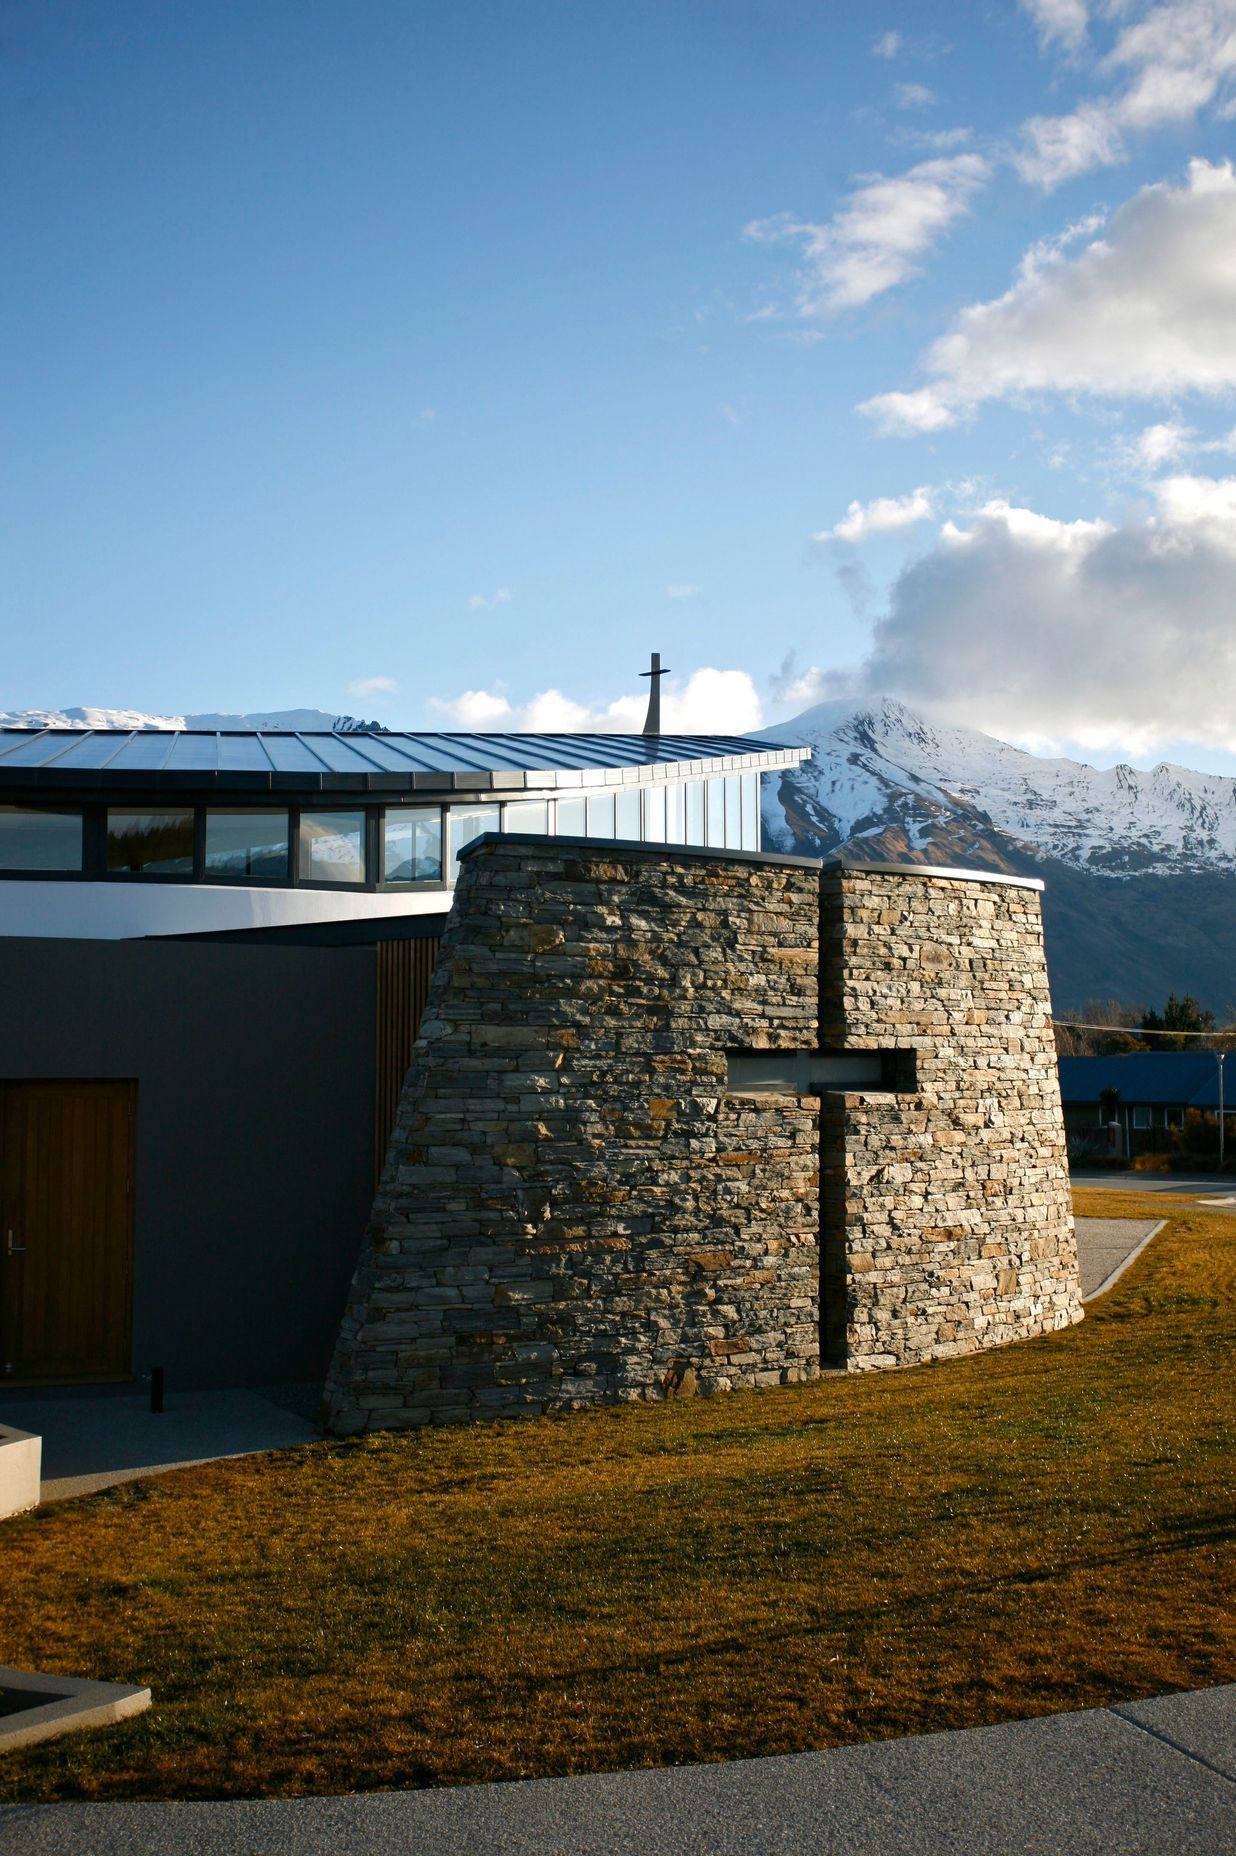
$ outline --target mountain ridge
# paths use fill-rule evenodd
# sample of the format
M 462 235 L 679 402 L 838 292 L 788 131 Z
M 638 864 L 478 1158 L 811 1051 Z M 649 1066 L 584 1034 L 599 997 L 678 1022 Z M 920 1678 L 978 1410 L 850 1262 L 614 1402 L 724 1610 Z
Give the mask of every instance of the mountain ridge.
M 914 855 L 958 841 L 972 855 L 984 848 L 996 867 L 1003 867 L 1010 849 L 1113 878 L 1236 870 L 1236 777 L 1205 774 L 1163 762 L 1145 771 L 1124 764 L 1103 771 L 1065 758 L 1044 758 L 963 726 L 931 723 L 892 698 L 866 705 L 824 703 L 760 735 L 812 748 L 812 760 L 765 784 L 764 811 L 766 839 L 777 848 L 821 854 L 899 837 L 903 852 Z
M 333 715 L 313 708 L 245 714 L 220 712 L 168 715 L 154 715 L 134 710 L 86 706 L 61 709 L 31 709 L 0 712 L 0 727 L 129 729 L 139 731 L 212 729 L 225 730 L 268 729 L 275 731 L 343 732 L 382 731 L 383 724 L 346 715 Z
M 1228 1021 L 1236 1000 L 1236 780 L 1161 764 L 1145 773 L 1128 766 L 1099 771 L 1080 762 L 1042 759 L 971 729 L 930 723 L 891 698 L 867 705 L 823 704 L 760 734 L 813 749 L 810 761 L 763 782 L 764 844 L 775 850 L 815 856 L 849 855 L 879 861 L 981 869 L 1042 879 L 1048 960 L 1056 1008 L 1074 1011 L 1090 999 L 1111 998 L 1136 1007 L 1162 1003 L 1170 990 L 1191 992 Z

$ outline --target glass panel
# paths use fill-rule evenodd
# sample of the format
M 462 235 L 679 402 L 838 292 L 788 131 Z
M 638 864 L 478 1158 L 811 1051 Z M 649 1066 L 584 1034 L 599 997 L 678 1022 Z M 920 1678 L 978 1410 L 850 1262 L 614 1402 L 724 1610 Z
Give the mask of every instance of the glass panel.
M 687 781 L 685 791 L 686 821 L 686 833 L 685 842 L 691 845 L 702 845 L 704 841 L 704 786 L 702 781 Z
M 752 773 L 741 776 L 741 848 L 752 851 L 758 851 L 760 847 L 759 836 L 759 774 Z
M 0 805 L 0 870 L 80 871 L 82 864 L 82 815 L 74 811 L 46 811 Z
M 685 831 L 684 790 L 682 783 L 674 782 L 667 787 L 666 820 L 666 840 L 671 843 L 683 843 Z
M 724 846 L 724 779 L 719 776 L 707 779 L 706 844 L 710 846 Z
M 725 776 L 725 848 L 736 849 L 741 848 L 741 820 L 740 775 Z
M 616 795 L 615 835 L 619 840 L 638 840 L 640 836 L 640 791 L 637 786 L 620 790 Z
M 651 842 L 661 843 L 665 841 L 666 831 L 666 789 L 662 786 L 649 786 L 644 791 L 644 838 Z
M 316 883 L 361 883 L 365 881 L 365 816 L 363 812 L 302 812 L 300 822 L 300 875 L 304 881 Z
M 205 873 L 210 876 L 287 878 L 289 870 L 289 819 L 285 810 L 268 809 L 241 812 L 206 811 Z
M 500 808 L 496 805 L 452 808 L 448 811 L 451 851 L 451 875 L 453 882 L 458 876 L 460 851 L 476 838 L 487 833 L 497 833 L 500 829 Z
M 424 808 L 387 808 L 384 821 L 383 878 L 385 882 L 440 881 L 442 876 L 442 820 L 440 807 Z
M 545 834 L 548 830 L 548 806 L 546 801 L 532 801 L 507 802 L 503 810 L 503 831 L 510 832 Z
M 557 834 L 564 836 L 585 836 L 587 830 L 586 803 L 583 797 L 560 798 L 557 802 Z
M 107 816 L 107 870 L 141 873 L 193 875 L 194 853 L 194 817 L 193 812 L 170 808 L 150 808 L 142 810 L 109 809 Z
M 611 838 L 615 837 L 615 800 L 613 794 L 603 794 L 588 798 L 587 804 L 587 835 L 591 837 Z

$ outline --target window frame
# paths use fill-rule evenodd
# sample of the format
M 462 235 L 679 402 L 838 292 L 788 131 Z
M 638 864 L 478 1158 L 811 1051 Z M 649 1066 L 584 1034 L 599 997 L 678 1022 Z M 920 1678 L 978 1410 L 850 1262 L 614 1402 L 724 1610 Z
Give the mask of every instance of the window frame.
M 108 882 L 127 881 L 148 884 L 192 884 L 199 881 L 201 837 L 202 827 L 200 816 L 202 809 L 196 802 L 176 804 L 161 800 L 147 802 L 140 799 L 105 802 L 101 808 L 102 837 L 99 852 L 102 879 Z M 154 814 L 161 811 L 189 817 L 192 843 L 189 871 L 152 871 L 109 868 L 107 860 L 111 813 L 116 812 L 135 814 Z
M 78 826 L 78 862 L 76 867 L 44 868 L 37 866 L 0 866 L 0 878 L 11 878 L 24 881 L 39 880 L 79 880 L 85 875 L 87 855 L 87 808 L 80 804 L 42 804 L 26 801 L 9 801 L 0 797 L 0 812 L 76 818 Z
M 543 791 L 474 794 L 399 792 L 315 793 L 218 791 L 207 794 L 135 788 L 105 795 L 73 789 L 62 799 L 55 793 L 0 792 L 0 802 L 14 811 L 78 816 L 81 827 L 80 867 L 60 870 L 0 869 L 0 882 L 101 882 L 265 890 L 312 889 L 322 893 L 438 893 L 448 900 L 456 879 L 451 870 L 453 819 L 460 811 L 494 811 L 499 832 L 506 830 L 507 807 L 531 802 L 546 804 L 547 836 L 594 837 L 603 843 L 616 836 L 617 820 L 609 831 L 597 831 L 588 815 L 595 809 L 617 811 L 618 794 L 633 788 L 599 780 L 577 787 Z M 281 813 L 287 820 L 289 867 L 285 876 L 233 874 L 206 869 L 207 816 L 231 813 Z M 193 820 L 192 868 L 182 871 L 108 870 L 106 861 L 110 813 L 188 814 Z M 357 814 L 363 816 L 366 874 L 363 881 L 327 882 L 301 872 L 301 826 L 306 815 Z M 640 803 L 640 841 L 666 850 L 678 846 L 727 854 L 727 846 L 707 843 L 708 783 L 727 776 L 684 775 L 657 783 L 666 818 L 664 839 L 646 837 L 649 781 L 634 784 Z M 386 813 L 404 811 L 437 812 L 443 849 L 441 877 L 388 881 L 384 873 Z M 700 842 L 687 835 L 691 793 L 703 802 L 704 838 Z M 584 830 L 564 826 L 559 808 L 584 809 Z
M 420 803 L 412 800 L 407 803 L 386 803 L 374 809 L 377 816 L 377 863 L 370 867 L 377 868 L 378 874 L 372 887 L 393 893 L 412 893 L 449 888 L 445 875 L 448 853 L 446 816 L 449 808 L 439 803 Z M 439 845 L 439 878 L 411 878 L 404 880 L 388 879 L 385 872 L 386 856 L 386 823 L 388 813 L 407 811 L 436 812 L 438 817 Z
M 207 804 L 196 808 L 195 837 L 195 882 L 226 887 L 290 887 L 291 872 L 296 860 L 299 827 L 294 822 L 294 809 L 290 806 L 273 806 L 250 805 L 230 808 Z M 281 878 L 270 874 L 237 874 L 208 870 L 206 862 L 207 830 L 210 816 L 222 813 L 240 815 L 262 813 L 281 814 L 287 822 L 287 874 Z

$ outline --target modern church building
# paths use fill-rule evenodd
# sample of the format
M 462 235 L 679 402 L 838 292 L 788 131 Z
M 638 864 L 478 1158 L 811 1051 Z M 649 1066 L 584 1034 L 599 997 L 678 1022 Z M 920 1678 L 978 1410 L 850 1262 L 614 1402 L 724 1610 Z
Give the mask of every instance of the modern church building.
M 322 1377 L 330 1359 L 465 845 L 490 833 L 714 850 L 720 855 L 760 851 L 760 777 L 800 763 L 807 751 L 747 737 L 139 731 L 0 729 L 0 1363 L 9 1384 L 132 1377 L 162 1366 L 171 1387 L 273 1383 Z

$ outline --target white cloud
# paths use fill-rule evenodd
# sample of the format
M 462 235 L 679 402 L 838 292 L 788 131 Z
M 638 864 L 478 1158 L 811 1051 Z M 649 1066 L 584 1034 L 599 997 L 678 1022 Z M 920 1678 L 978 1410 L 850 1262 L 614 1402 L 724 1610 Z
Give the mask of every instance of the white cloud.
M 973 196 L 989 177 L 989 162 L 977 153 L 968 152 L 927 159 L 898 176 L 863 175 L 846 204 L 825 224 L 802 223 L 785 214 L 749 223 L 745 236 L 763 242 L 787 242 L 801 246 L 806 264 L 794 310 L 800 318 L 816 318 L 862 305 L 920 272 L 923 259 L 954 222 L 968 211 Z
M 889 435 L 929 434 L 955 424 L 956 414 L 935 389 L 925 388 L 911 392 L 893 391 L 882 394 L 860 404 L 859 410 L 875 419 L 880 430 Z
M 917 82 L 903 82 L 894 86 L 894 98 L 898 108 L 909 109 L 934 105 L 937 100 L 935 94 L 929 87 Z
M 1165 530 L 1188 529 L 1191 533 L 1208 535 L 1215 546 L 1236 556 L 1236 478 L 1217 479 L 1187 474 L 1179 474 L 1160 481 L 1155 487 L 1161 523 Z
M 642 728 L 647 706 L 647 691 L 592 705 L 579 703 L 555 688 L 540 692 L 523 705 L 513 704 L 500 688 L 493 691 L 469 690 L 452 699 L 432 698 L 427 705 L 432 714 L 446 718 L 458 728 L 482 731 L 638 733 Z M 683 686 L 668 678 L 662 687 L 661 712 L 663 733 L 742 734 L 758 728 L 762 720 L 762 703 L 751 677 L 744 671 L 704 667 L 692 672 Z
M 1196 435 L 1192 427 L 1177 420 L 1170 420 L 1146 426 L 1125 450 L 1125 458 L 1134 468 L 1146 471 L 1157 471 L 1167 464 L 1178 460 L 1193 448 Z
M 437 416 L 436 409 L 429 407 L 425 407 L 420 410 L 417 416 L 419 422 L 423 424 L 430 424 L 434 422 Z
M 932 517 L 934 513 L 933 492 L 928 486 L 921 486 L 901 498 L 884 497 L 875 499 L 865 505 L 856 500 L 850 503 L 845 516 L 830 529 L 817 532 L 812 538 L 817 541 L 837 540 L 849 543 L 859 543 L 872 535 L 894 531 Z
M 896 58 L 903 47 L 903 34 L 897 30 L 887 30 L 877 35 L 872 45 L 872 55 L 888 60 Z
M 1187 393 L 1220 394 L 1236 388 L 1236 173 L 1231 164 L 1194 160 L 1182 188 L 1160 183 L 1145 188 L 1120 208 L 1103 238 L 1092 238 L 1074 258 L 1067 255 L 1061 241 L 1032 248 L 1010 290 L 996 300 L 967 307 L 924 357 L 929 383 L 919 389 L 880 394 L 860 407 L 887 431 L 921 433 L 943 429 L 984 402 L 1032 394 L 1070 394 L 1122 398 L 1153 398 Z
M 798 665 L 795 653 L 791 651 L 783 660 L 778 671 L 769 678 L 769 685 L 775 702 L 800 710 L 824 699 L 828 693 L 831 675 L 816 665 L 802 668 Z
M 1088 0 L 1021 0 L 1022 8 L 1034 19 L 1041 45 L 1059 44 L 1067 51 L 1077 51 L 1086 41 L 1088 22 Z
M 430 712 L 447 720 L 459 729 L 483 731 L 489 729 L 501 729 L 517 726 L 514 721 L 515 711 L 507 698 L 498 691 L 478 690 L 465 690 L 458 696 L 450 699 L 430 698 L 426 705 Z
M 1031 117 L 1023 126 L 1024 147 L 1013 155 L 1014 165 L 1024 180 L 1049 190 L 1074 176 L 1100 166 L 1114 166 L 1125 158 L 1124 144 L 1110 111 L 1101 104 L 1086 104 L 1065 117 Z
M 387 694 L 395 694 L 398 690 L 398 684 L 395 679 L 385 675 L 377 675 L 355 680 L 348 684 L 349 694 L 357 697 L 366 698 Z
M 690 599 L 698 596 L 701 589 L 698 585 L 687 583 L 671 583 L 665 587 L 666 597 L 677 600 Z
M 1236 624 L 1236 480 L 1179 475 L 1156 485 L 1154 514 L 1125 524 L 1059 520 L 1003 502 L 990 502 L 961 528 L 950 524 L 935 547 L 903 570 L 875 630 L 871 653 L 854 677 L 822 679 L 820 694 L 894 694 L 1006 738 L 1151 752 L 1163 742 L 1184 740 L 1236 749 Z
M 1085 100 L 1075 111 L 1060 117 L 1033 117 L 1023 127 L 1023 146 L 1012 159 L 1024 179 L 1047 188 L 1099 166 L 1111 166 L 1125 158 L 1124 132 L 1137 133 L 1189 122 L 1214 102 L 1225 113 L 1236 68 L 1236 0 L 1163 0 L 1162 4 L 1140 8 L 1138 17 L 1123 27 L 1101 68 L 1124 85 L 1113 93 Z M 1082 39 L 1070 40 L 1068 18 L 1075 10 L 1068 0 L 1024 0 L 1039 21 L 1042 37 L 1049 15 L 1057 18 L 1058 29 L 1047 35 L 1076 50 Z M 1130 8 L 1120 0 L 1106 8 L 1110 17 L 1128 13 Z
M 512 602 L 513 594 L 511 588 L 501 585 L 489 596 L 474 592 L 468 599 L 469 610 L 490 610 Z
M 907 144 L 940 152 L 946 152 L 966 147 L 973 140 L 974 132 L 970 126 L 958 126 L 947 129 L 930 131 L 921 129 L 899 131 L 897 139 Z

